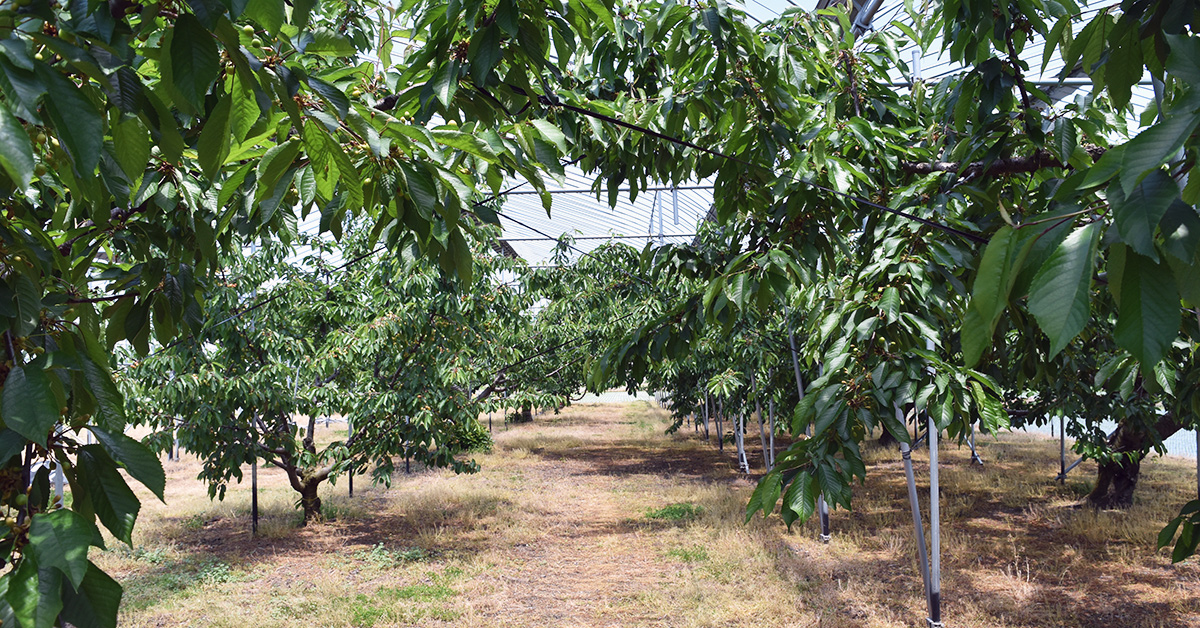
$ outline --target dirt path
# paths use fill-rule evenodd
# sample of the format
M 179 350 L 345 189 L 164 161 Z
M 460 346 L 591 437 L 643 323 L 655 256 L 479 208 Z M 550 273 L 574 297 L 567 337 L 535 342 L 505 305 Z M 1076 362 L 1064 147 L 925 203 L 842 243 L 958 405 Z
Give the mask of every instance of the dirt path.
M 721 452 L 692 433 L 663 434 L 667 413 L 645 404 L 574 407 L 507 430 L 497 423 L 494 452 L 479 456 L 480 474 L 458 476 L 444 472 L 399 473 L 390 489 L 369 486 L 361 477 L 351 499 L 344 481 L 323 491 L 328 522 L 298 529 L 295 497 L 277 471 L 259 470 L 263 519 L 258 538 L 250 537 L 246 485 L 232 486 L 225 502 L 209 503 L 194 461 L 168 463 L 167 506 L 145 493 L 133 550 L 119 546 L 94 558 L 126 586 L 121 626 L 274 627 L 644 627 L 921 627 L 924 610 L 904 489 L 895 451 L 867 450 L 868 482 L 855 488 L 854 512 L 833 512 L 834 540 L 827 545 L 816 542 L 814 521 L 788 532 L 777 518 L 744 522 L 744 508 L 754 482 L 735 473 L 732 446 Z M 1174 566 L 1152 544 L 1162 521 L 1195 490 L 1191 470 L 1162 463 L 1145 469 L 1142 501 L 1129 512 L 1093 513 L 1070 508 L 1088 488 L 1080 479 L 1061 487 L 1043 473 L 1055 459 L 1052 442 L 1010 437 L 982 444 L 988 467 L 971 466 L 966 452 L 948 444 L 943 453 L 943 613 L 961 628 L 1121 626 L 1167 628 L 1200 628 L 1200 567 L 1194 561 Z

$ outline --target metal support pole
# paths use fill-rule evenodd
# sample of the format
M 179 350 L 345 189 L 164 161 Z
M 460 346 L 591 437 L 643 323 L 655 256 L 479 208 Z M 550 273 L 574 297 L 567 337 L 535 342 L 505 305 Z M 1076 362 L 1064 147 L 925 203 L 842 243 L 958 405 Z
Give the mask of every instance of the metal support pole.
M 353 469 L 352 467 L 348 474 L 348 496 L 353 498 Z M 352 421 L 349 417 L 347 417 L 348 439 L 353 436 L 353 432 Z
M 758 421 L 764 468 L 769 471 L 771 467 L 770 455 L 768 449 L 767 437 L 765 432 L 764 417 L 762 411 L 762 407 L 756 377 L 752 374 L 752 382 L 754 390 L 756 412 L 758 417 Z
M 971 461 L 972 464 L 976 464 L 983 466 L 984 464 L 976 449 L 975 442 L 975 435 L 974 422 L 969 427 L 968 444 L 972 454 Z
M 769 450 L 770 456 L 769 469 L 773 469 L 776 457 L 775 446 L 775 403 L 772 398 L 769 402 Z
M 927 609 L 931 607 L 930 596 L 930 578 L 926 542 L 920 512 L 919 499 L 915 482 L 915 478 L 911 456 L 911 449 L 907 443 L 901 442 L 900 449 L 904 467 L 917 548 L 919 566 L 923 581 L 924 591 L 927 603 Z M 894 410 L 897 421 L 903 421 L 904 415 L 899 405 L 894 405 Z
M 252 527 L 252 535 L 257 536 L 259 515 L 258 500 L 257 460 L 257 455 L 252 462 L 251 467 L 251 485 L 252 490 L 251 501 Z
M 930 574 L 930 615 L 927 621 L 930 627 L 940 628 L 942 625 L 940 603 L 940 504 L 938 450 L 940 433 L 932 414 L 928 414 L 928 431 L 927 431 L 930 462 L 930 508 L 931 530 L 930 559 L 931 563 Z M 926 340 L 927 349 L 932 351 L 934 347 L 931 340 Z
M 798 398 L 803 400 L 804 394 L 804 388 L 799 364 L 795 338 L 791 325 L 789 308 L 785 302 L 784 307 L 785 319 L 787 324 L 790 348 L 797 388 Z M 831 540 L 828 507 L 822 495 L 818 496 L 817 505 L 820 520 L 821 530 L 819 538 L 823 543 Z M 806 433 L 810 433 L 811 425 L 806 429 Z
M 672 194 L 673 212 L 674 225 L 678 227 L 679 221 L 678 193 L 678 187 L 672 186 L 671 190 Z
M 1065 480 L 1067 472 L 1065 449 L 1065 415 L 1059 417 L 1060 445 L 1060 473 L 1058 477 L 1059 482 L 1065 485 Z
M 54 498 L 52 506 L 57 507 L 63 507 L 63 501 L 65 477 L 60 463 L 53 461 L 54 469 L 53 481 L 54 483 Z
M 719 451 L 723 453 L 723 424 L 722 419 L 724 414 L 723 405 L 723 399 L 718 401 L 718 407 L 716 417 L 718 444 Z
M 931 565 L 930 570 L 930 614 L 927 622 L 932 627 L 941 626 L 940 599 L 940 503 L 938 465 L 938 448 L 939 434 L 931 414 L 928 419 L 929 425 L 929 434 L 928 443 L 930 459 L 930 514 L 931 524 L 930 535 L 931 539 L 930 556 Z

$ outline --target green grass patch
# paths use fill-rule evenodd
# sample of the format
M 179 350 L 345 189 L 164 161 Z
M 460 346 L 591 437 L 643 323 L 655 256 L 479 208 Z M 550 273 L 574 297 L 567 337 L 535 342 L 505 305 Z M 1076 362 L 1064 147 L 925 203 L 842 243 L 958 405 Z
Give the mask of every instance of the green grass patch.
M 682 548 L 675 548 L 668 551 L 667 555 L 686 563 L 695 563 L 708 561 L 709 557 L 707 550 L 702 546 L 697 545 L 692 547 Z
M 376 568 L 390 568 L 401 564 L 425 560 L 431 556 L 429 552 L 419 547 L 392 549 L 386 547 L 382 542 L 366 550 L 359 550 L 354 553 L 354 558 Z
M 701 515 L 703 511 L 702 507 L 691 503 L 675 503 L 660 509 L 648 511 L 645 515 L 647 519 L 669 521 L 685 521 L 694 519 Z

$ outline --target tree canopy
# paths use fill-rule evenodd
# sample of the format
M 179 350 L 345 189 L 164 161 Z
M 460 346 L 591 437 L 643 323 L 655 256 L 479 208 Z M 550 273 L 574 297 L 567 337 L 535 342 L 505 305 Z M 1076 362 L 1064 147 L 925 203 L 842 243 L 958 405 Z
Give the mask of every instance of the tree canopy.
M 245 287 L 227 286 L 230 273 L 262 273 L 237 260 L 250 243 L 293 242 L 297 218 L 319 211 L 322 230 L 342 238 L 348 224 L 366 224 L 359 250 L 385 249 L 389 261 L 355 286 L 325 287 L 339 304 L 369 285 L 383 305 L 403 302 L 469 327 L 485 314 L 512 322 L 523 303 L 454 302 L 454 294 L 480 295 L 488 274 L 476 257 L 503 208 L 488 202 L 514 176 L 530 181 L 552 208 L 543 182 L 574 162 L 597 177 L 597 195 L 638 194 L 651 183 L 713 177 L 715 237 L 696 246 L 649 249 L 636 262 L 652 289 L 627 287 L 640 312 L 623 336 L 578 368 L 591 387 L 658 382 L 687 371 L 724 391 L 786 368 L 730 365 L 731 376 L 717 382 L 702 354 L 739 356 L 722 345 L 735 331 L 756 344 L 793 326 L 804 351 L 804 397 L 788 410 L 790 430 L 814 433 L 790 447 L 756 495 L 752 508 L 768 513 L 781 498 L 785 520 L 806 518 L 820 492 L 848 506 L 850 481 L 863 472 L 856 446 L 874 426 L 909 439 L 892 409 L 929 414 L 952 436 L 1055 413 L 1080 413 L 1087 433 L 1096 414 L 1117 412 L 1143 452 L 1159 440 L 1162 416 L 1178 427 L 1197 425 L 1196 368 L 1200 180 L 1189 177 L 1200 148 L 1200 45 L 1197 3 L 1127 0 L 1090 13 L 1070 0 L 946 1 L 908 7 L 913 25 L 862 33 L 841 9 L 816 16 L 793 10 L 760 25 L 726 3 L 501 0 L 403 3 L 250 0 L 128 1 L 9 0 L 0 5 L 0 186 L 3 190 L 0 315 L 4 316 L 0 455 L 5 519 L 0 551 L 13 568 L 0 577 L 0 620 L 27 627 L 114 625 L 120 587 L 86 559 L 89 545 L 104 543 L 96 522 L 127 543 L 140 505 L 117 468 L 162 496 L 163 471 L 150 449 L 122 434 L 130 416 L 112 374 L 114 347 L 171 347 L 157 377 L 194 373 L 153 394 L 212 388 L 227 419 L 244 399 L 226 462 L 211 468 L 216 485 L 251 452 L 302 459 L 303 468 L 357 470 L 415 442 L 449 465 L 443 442 L 409 430 L 386 431 L 387 447 L 358 449 L 350 436 L 333 451 L 312 451 L 279 417 L 327 400 L 318 391 L 294 401 L 254 396 L 255 360 L 275 382 L 304 350 L 319 356 L 295 377 L 378 400 L 348 409 L 363 433 L 400 416 L 465 424 L 470 386 L 455 360 L 525 365 L 557 345 L 515 340 L 535 356 L 502 356 L 475 327 L 450 360 L 430 354 L 419 333 L 440 334 L 437 315 L 410 329 L 383 315 L 329 309 L 290 313 L 280 329 L 210 326 L 219 314 L 248 314 Z M 1064 104 L 1028 80 L 1030 46 L 1094 85 L 1085 97 Z M 404 354 L 379 349 L 392 341 L 439 367 L 421 375 L 440 388 L 428 411 L 376 375 L 405 368 Z M 897 91 L 893 78 L 912 73 L 897 52 L 905 41 L 944 51 L 964 72 Z M 1163 535 L 1180 559 L 1200 542 L 1200 502 L 1191 502 Z M 30 473 L 41 460 L 61 467 L 73 490 L 69 509 L 50 504 L 48 470 Z M 1146 75 L 1160 82 L 1160 107 L 1133 112 L 1130 91 Z M 315 324 L 331 326 L 308 346 L 271 347 L 271 333 L 300 335 Z M 1085 372 L 1099 402 L 1080 401 L 1082 389 L 1060 380 L 1063 372 Z M 416 276 L 398 280 L 400 254 L 409 249 L 425 260 Z M 277 290 L 309 290 L 312 304 L 325 303 L 313 276 Z M 567 305 L 553 305 L 544 320 L 572 316 Z M 199 383 L 207 359 L 226 369 Z M 594 319 L 596 333 L 616 334 L 616 326 Z

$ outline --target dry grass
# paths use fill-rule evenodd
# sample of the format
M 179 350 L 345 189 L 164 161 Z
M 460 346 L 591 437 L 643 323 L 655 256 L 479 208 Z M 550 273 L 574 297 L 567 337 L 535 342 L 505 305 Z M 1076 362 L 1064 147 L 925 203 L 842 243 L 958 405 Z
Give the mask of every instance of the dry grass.
M 168 462 L 167 506 L 147 495 L 133 548 L 98 552 L 97 561 L 126 585 L 123 626 L 770 626 L 923 626 L 924 605 L 899 457 L 894 450 L 868 449 L 869 481 L 856 489 L 854 512 L 833 512 L 834 541 L 826 545 L 815 541 L 815 521 L 789 533 L 776 518 L 743 524 L 743 511 L 754 480 L 737 476 L 731 449 L 722 454 L 690 433 L 665 436 L 665 412 L 641 405 L 576 407 L 506 430 L 497 424 L 496 450 L 479 458 L 484 471 L 471 477 L 428 471 L 399 476 L 389 491 L 360 480 L 351 500 L 344 481 L 323 491 L 330 521 L 301 529 L 293 495 L 278 472 L 260 469 L 261 535 L 250 538 L 247 485 L 233 487 L 225 502 L 211 503 L 196 477 L 196 461 Z M 943 445 L 943 614 L 955 627 L 1066 626 L 1200 627 L 1200 569 L 1195 560 L 1175 566 L 1152 545 L 1159 526 L 1195 489 L 1189 465 L 1167 459 L 1146 464 L 1137 506 L 1127 512 L 1095 512 L 1075 508 L 1095 467 L 1077 469 L 1064 487 L 1050 481 L 1058 467 L 1054 442 L 1012 434 L 980 445 L 987 467 L 970 466 L 966 451 Z M 920 451 L 915 466 L 928 470 Z

